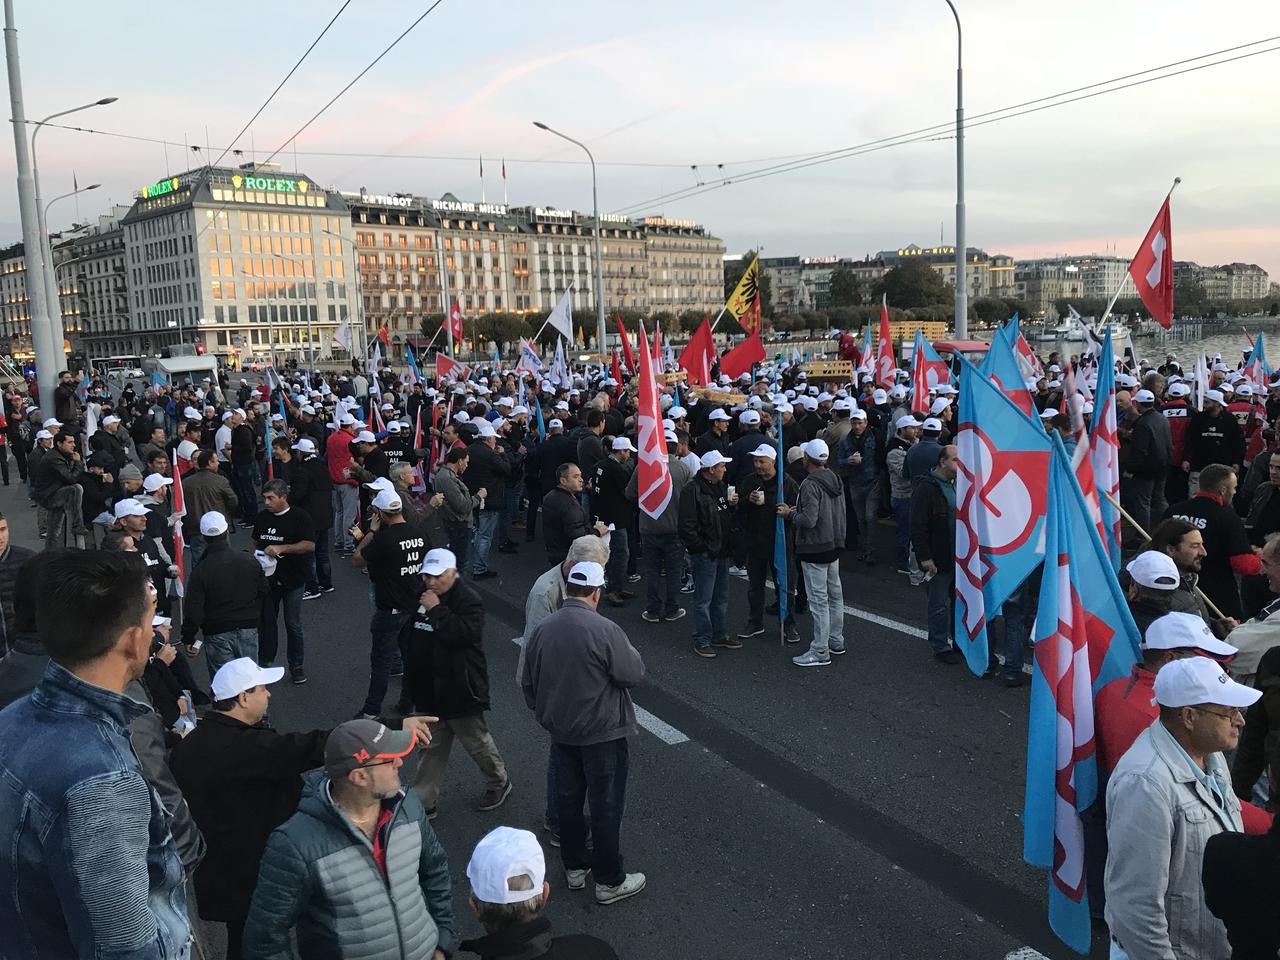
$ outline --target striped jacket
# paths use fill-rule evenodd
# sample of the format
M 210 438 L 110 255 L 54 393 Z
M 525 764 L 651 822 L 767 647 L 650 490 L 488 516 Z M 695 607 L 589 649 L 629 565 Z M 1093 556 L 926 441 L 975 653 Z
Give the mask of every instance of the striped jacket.
M 395 815 L 386 829 L 386 879 L 375 864 L 371 841 L 342 814 L 331 797 L 327 777 L 319 770 L 309 773 L 297 813 L 271 834 L 264 854 L 245 929 L 243 954 L 246 960 L 291 960 L 289 933 L 296 926 L 300 957 L 312 960 L 430 960 L 436 948 L 452 954 L 458 943 L 453 911 L 448 861 L 420 802 L 412 790 L 394 799 Z

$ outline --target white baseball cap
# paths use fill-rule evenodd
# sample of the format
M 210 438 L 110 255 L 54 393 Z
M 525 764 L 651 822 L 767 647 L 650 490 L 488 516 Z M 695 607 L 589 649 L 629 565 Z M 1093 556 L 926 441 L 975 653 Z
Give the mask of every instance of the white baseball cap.
M 173 480 L 155 472 L 147 475 L 144 479 L 143 488 L 148 493 L 154 493 L 164 486 L 172 485 Z
M 930 417 L 925 419 L 921 426 L 923 431 L 932 432 L 941 432 L 943 428 L 941 421 L 934 417 Z
M 687 418 L 687 410 L 683 407 L 678 405 L 674 405 L 668 409 L 668 417 L 673 420 L 683 418 Z
M 47 439 L 52 440 L 55 436 L 49 431 L 41 428 L 35 435 L 36 440 L 42 440 Z
M 314 406 L 307 404 L 303 404 L 300 408 L 300 413 L 310 415 L 315 415 L 316 413 Z
M 872 403 L 876 405 L 885 404 L 888 400 L 888 395 L 885 390 L 881 388 L 878 388 L 872 391 Z M 905 390 L 903 394 L 905 397 Z
M 854 408 L 850 415 L 851 419 L 856 420 L 867 420 L 867 413 L 863 410 L 859 408 Z
M 940 397 L 935 399 L 930 408 L 930 413 L 937 415 L 949 407 L 952 401 L 948 398 Z
M 127 498 L 121 500 L 116 503 L 113 510 L 116 521 L 128 516 L 147 516 L 148 512 L 144 506 L 136 500 L 131 498 Z
M 1133 396 L 1134 402 L 1141 403 L 1155 403 L 1156 399 L 1154 393 L 1147 389 L 1139 389 Z
M 497 436 L 496 432 L 490 422 L 486 420 L 481 419 L 475 421 L 477 428 L 477 436 L 481 438 L 488 438 Z
M 802 445 L 803 452 L 806 457 L 817 462 L 824 462 L 829 458 L 830 452 L 829 448 L 825 441 L 819 438 L 815 438 L 808 441 Z
M 215 674 L 210 685 L 214 701 L 231 700 L 241 693 L 260 685 L 277 683 L 284 676 L 284 667 L 260 667 L 251 657 L 240 657 L 224 664 Z
M 766 457 L 772 460 L 776 460 L 777 452 L 773 446 L 766 444 L 762 444 L 750 453 L 750 457 Z
M 1214 401 L 1220 404 L 1225 404 L 1225 399 L 1224 395 L 1220 390 L 1214 389 L 1208 389 L 1204 395 L 1204 399 L 1208 401 Z
M 400 433 L 404 426 L 399 420 L 391 420 L 386 425 L 387 431 L 393 433 Z
M 1160 706 L 1172 708 L 1210 704 L 1242 709 L 1251 706 L 1262 696 L 1261 691 L 1243 685 L 1231 679 L 1217 662 L 1209 658 L 1197 656 L 1173 661 L 1162 667 L 1156 675 L 1154 686 L 1155 699 Z
M 196 420 L 201 419 L 201 413 L 194 408 L 189 406 L 184 408 L 183 415 L 186 420 Z M 104 418 L 104 424 L 106 422 Z
M 175 451 L 178 458 L 190 461 L 194 459 L 199 450 L 198 445 L 190 440 L 184 440 L 176 446 Z
M 483 837 L 475 847 L 466 871 L 473 895 L 478 902 L 497 904 L 522 903 L 542 895 L 545 879 L 545 859 L 541 847 L 533 833 L 501 825 Z M 509 881 L 518 877 L 526 877 L 530 882 L 527 889 L 512 890 Z
M 1059 415 L 1059 410 L 1056 408 L 1049 407 L 1039 413 L 1039 418 L 1043 420 L 1049 420 Z
M 1161 590 L 1175 590 L 1180 584 L 1180 573 L 1172 557 L 1162 551 L 1154 550 L 1147 550 L 1134 557 L 1125 567 L 1135 582 L 1144 587 Z
M 574 564 L 565 581 L 579 586 L 600 587 L 605 584 L 605 575 L 603 565 L 593 561 L 581 561 Z
M 376 443 L 377 441 L 375 435 L 371 432 L 367 430 L 362 430 L 355 438 L 356 442 L 367 443 Z
M 739 421 L 745 425 L 755 425 L 760 423 L 760 415 L 758 411 L 754 410 L 745 410 L 739 416 Z
M 727 412 L 720 408 L 715 408 L 708 415 L 708 420 L 720 420 L 727 421 L 731 419 Z
M 921 422 L 911 415 L 902 415 L 897 421 L 895 425 L 895 429 L 900 430 L 907 428 L 921 426 Z
M 732 462 L 732 458 L 725 457 L 717 450 L 710 450 L 699 457 L 699 469 L 708 469 L 713 468 L 719 465 Z
M 636 449 L 627 437 L 616 437 L 612 442 L 612 450 L 624 450 L 636 452 Z
M 437 548 L 429 551 L 424 559 L 421 569 L 422 574 L 434 576 L 442 574 L 448 570 L 457 568 L 457 559 L 453 552 L 444 548 Z
M 1147 649 L 1198 649 L 1215 656 L 1226 657 L 1234 656 L 1238 651 L 1236 647 L 1222 641 L 1215 636 L 1203 618 L 1198 615 L 1184 612 L 1171 612 L 1158 618 L 1149 625 L 1143 638 L 1142 646 Z M 1152 554 L 1158 551 L 1147 551 Z
M 346 426 L 353 425 L 356 421 L 354 416 L 349 413 L 343 413 L 339 419 L 340 425 Z
M 201 535 L 207 537 L 225 534 L 228 528 L 227 520 L 223 514 L 217 511 L 208 511 L 200 517 L 199 530 Z
M 292 445 L 292 449 L 297 450 L 303 453 L 315 453 L 316 449 L 314 442 L 309 437 L 303 437 L 298 440 L 298 442 Z
M 893 386 L 888 395 L 894 399 L 904 399 L 907 395 L 907 390 L 905 386 L 898 383 L 897 385 Z
M 54 418 L 49 418 L 44 420 L 42 426 L 46 429 L 55 429 L 63 426 L 62 422 Z
M 558 418 L 552 418 L 547 425 L 548 430 L 553 429 L 562 429 L 564 425 L 562 420 Z
M 109 415 L 103 418 L 102 423 L 103 427 L 122 422 L 120 418 L 114 415 Z
M 792 404 L 788 402 L 781 402 L 774 405 L 775 412 L 780 413 L 793 413 L 794 409 Z M 833 409 L 837 408 L 837 405 L 843 401 L 836 401 L 836 404 L 833 404 Z
M 1167 392 L 1169 396 L 1175 398 L 1188 396 L 1192 389 L 1185 383 L 1177 382 L 1171 384 L 1168 388 Z
M 372 481 L 364 483 L 364 487 L 375 491 L 388 490 L 394 490 L 394 484 L 389 478 L 383 477 L 378 477 Z
M 402 508 L 402 502 L 399 496 L 394 490 L 384 488 L 379 490 L 377 494 L 372 501 L 372 507 L 379 510 L 393 512 L 399 512 Z

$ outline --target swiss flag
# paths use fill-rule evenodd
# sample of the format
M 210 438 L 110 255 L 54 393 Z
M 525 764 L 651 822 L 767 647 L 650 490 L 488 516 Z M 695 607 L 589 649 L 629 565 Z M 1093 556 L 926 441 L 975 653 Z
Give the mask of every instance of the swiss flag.
M 1167 196 L 1160 210 L 1148 231 L 1129 267 L 1129 273 L 1144 304 L 1158 323 L 1168 330 L 1172 323 L 1174 282 L 1170 214 L 1170 198 Z
M 459 300 L 455 297 L 451 307 L 448 319 L 449 332 L 453 340 L 456 342 L 461 340 L 463 336 L 463 328 L 462 313 Z
M 640 368 L 636 416 L 638 451 L 638 505 L 647 516 L 655 519 L 661 515 L 671 500 L 673 484 L 667 460 L 667 452 L 651 356 L 639 357 Z M 641 322 L 638 346 L 642 354 L 649 354 L 649 345 Z
M 443 354 L 437 353 L 436 358 L 436 368 L 438 381 L 457 379 L 461 380 L 466 378 L 469 371 L 468 368 Z
M 894 358 L 886 299 L 882 299 L 882 307 L 880 320 L 877 355 L 875 367 L 875 381 L 877 386 L 887 390 L 894 386 Z
M 185 558 L 185 543 L 182 522 L 187 513 L 182 475 L 179 469 L 179 459 L 175 450 L 173 454 L 173 485 L 171 493 L 171 503 L 170 518 L 173 523 L 172 529 L 174 545 L 174 563 L 177 568 L 177 575 L 174 579 L 173 589 L 176 596 L 181 597 L 185 596 L 186 567 Z

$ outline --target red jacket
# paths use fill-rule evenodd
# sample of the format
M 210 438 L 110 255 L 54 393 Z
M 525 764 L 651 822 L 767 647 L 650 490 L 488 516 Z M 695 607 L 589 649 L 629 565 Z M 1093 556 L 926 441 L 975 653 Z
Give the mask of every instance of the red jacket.
M 331 434 L 326 441 L 326 455 L 330 479 L 334 484 L 357 485 L 357 480 L 344 475 L 344 471 L 349 466 L 352 459 L 350 444 L 355 438 L 355 434 L 346 429 L 342 428 Z
M 1182 399 L 1173 399 L 1165 402 L 1161 408 L 1161 412 L 1167 420 L 1170 428 L 1172 443 L 1172 465 L 1180 467 L 1184 460 L 1185 438 L 1189 423 L 1190 411 L 1188 403 Z

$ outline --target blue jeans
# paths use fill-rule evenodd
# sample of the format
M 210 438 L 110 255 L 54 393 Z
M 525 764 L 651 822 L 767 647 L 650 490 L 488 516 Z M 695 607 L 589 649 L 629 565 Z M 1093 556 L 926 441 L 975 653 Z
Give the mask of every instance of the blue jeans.
M 252 627 L 235 629 L 214 635 L 205 634 L 204 647 L 209 674 L 211 679 L 222 666 L 234 659 L 247 657 L 257 661 L 259 645 L 257 629 Z
M 1022 673 L 1024 662 L 1024 645 L 1028 642 L 1035 617 L 1041 581 L 1040 570 L 1036 569 L 1003 606 L 1004 630 L 1004 642 L 1003 646 L 1004 662 L 1002 673 L 1004 677 L 1017 677 Z
M 349 553 L 353 551 L 355 545 L 349 529 L 355 524 L 359 505 L 359 488 L 351 484 L 334 484 L 331 496 L 334 516 L 333 523 L 333 543 L 340 549 Z
M 332 528 L 316 529 L 314 537 L 315 551 L 308 555 L 308 569 L 305 587 L 308 592 L 317 592 L 322 588 L 327 589 L 332 587 L 332 576 L 330 547 L 332 535 Z
M 895 533 L 895 561 L 897 570 L 909 570 L 911 562 L 910 545 L 910 498 L 903 498 L 893 497 L 890 502 L 896 526 Z
M 642 535 L 642 551 L 647 591 L 646 611 L 654 616 L 672 616 L 678 608 L 679 592 L 685 559 L 685 547 L 677 534 L 660 535 Z
M 304 657 L 304 639 L 301 618 L 303 586 L 299 586 L 290 590 L 271 589 L 264 605 L 259 631 L 259 663 L 264 666 L 273 664 L 278 650 L 278 620 L 282 604 L 284 609 L 284 618 L 287 637 L 287 660 L 290 668 L 302 667 Z
M 846 487 L 846 498 L 856 522 L 857 532 L 853 538 L 846 536 L 846 545 L 852 540 L 857 546 L 860 553 L 874 558 L 875 548 L 875 535 L 880 495 L 878 480 L 873 480 L 870 484 L 860 483 L 849 483 Z
M 571 746 L 555 742 L 552 748 L 552 762 L 555 767 L 562 858 L 566 870 L 591 869 L 597 884 L 616 886 L 626 878 L 620 851 L 620 830 L 624 807 L 629 764 L 627 739 L 621 739 L 585 746 Z M 589 804 L 593 850 L 587 854 L 587 824 L 583 814 L 584 799 Z
M 512 522 L 519 514 L 519 508 L 522 496 L 522 481 L 513 478 L 508 480 L 503 508 L 500 515 L 499 545 L 503 545 L 513 542 Z
M 954 563 L 947 563 L 928 581 L 927 606 L 928 640 L 934 652 L 939 653 L 952 649 L 952 636 L 954 625 L 952 606 L 954 590 Z
M 239 498 L 244 521 L 250 524 L 254 523 L 258 510 L 258 497 L 259 475 L 256 463 L 251 462 L 247 464 L 233 465 L 232 469 Z
M 372 644 L 370 658 L 370 680 L 367 695 L 361 712 L 375 717 L 381 713 L 390 677 L 398 664 L 402 666 L 399 638 L 405 615 L 385 608 L 376 608 L 371 619 L 370 628 Z
M 609 557 L 606 567 L 606 593 L 616 593 L 625 589 L 627 584 L 627 570 L 629 554 L 629 543 L 626 529 L 616 529 L 610 533 L 610 550 Z
M 446 531 L 448 539 L 448 549 L 454 553 L 460 574 L 466 571 L 467 567 L 466 563 L 469 551 L 472 534 L 472 527 L 447 527 Z
M 500 510 L 477 510 L 472 574 L 477 576 L 487 571 L 489 554 L 499 525 Z
M 726 622 L 728 595 L 728 558 L 711 558 L 701 555 L 691 555 L 695 591 L 694 596 L 693 637 L 695 645 L 704 648 L 710 645 L 713 639 L 723 638 L 727 634 Z

